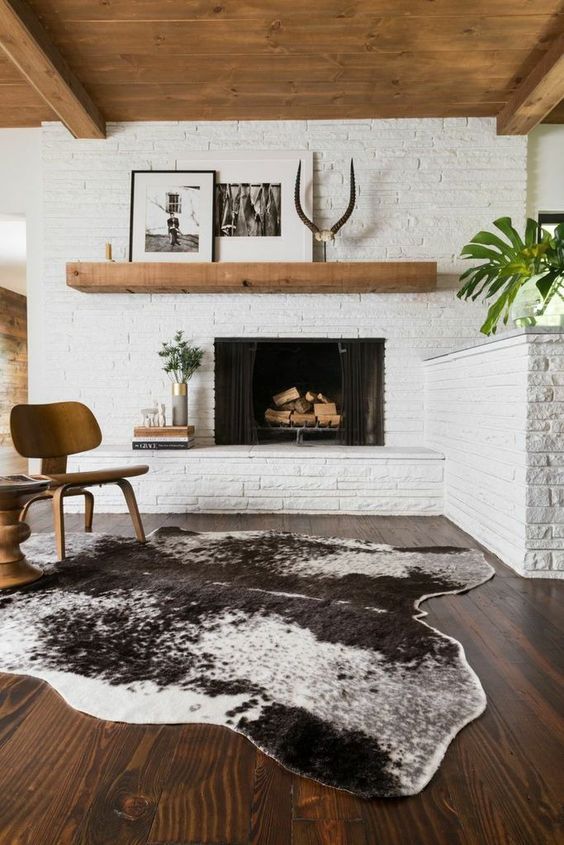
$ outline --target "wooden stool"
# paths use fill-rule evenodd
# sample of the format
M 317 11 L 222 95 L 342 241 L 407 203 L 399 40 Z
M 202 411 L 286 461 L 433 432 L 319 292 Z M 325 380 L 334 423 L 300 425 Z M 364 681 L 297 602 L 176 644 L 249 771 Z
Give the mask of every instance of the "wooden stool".
M 38 489 L 25 492 L 3 489 L 0 484 L 0 590 L 7 589 L 30 583 L 41 577 L 43 573 L 40 568 L 28 562 L 20 548 L 20 544 L 29 538 L 31 531 L 30 527 L 24 522 L 18 521 L 21 511 L 27 501 L 37 495 Z M 46 481 L 45 489 L 49 486 Z

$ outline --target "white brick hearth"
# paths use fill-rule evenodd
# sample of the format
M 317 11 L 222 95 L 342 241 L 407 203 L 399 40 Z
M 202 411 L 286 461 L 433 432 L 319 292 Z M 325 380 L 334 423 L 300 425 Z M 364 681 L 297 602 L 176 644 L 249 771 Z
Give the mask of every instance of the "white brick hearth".
M 82 470 L 135 463 L 148 463 L 151 475 L 132 480 L 141 511 L 166 513 L 205 512 L 271 512 L 407 514 L 439 514 L 443 512 L 443 455 L 425 448 L 359 447 L 284 444 L 251 446 L 200 446 L 187 451 L 136 452 L 133 456 L 130 448 L 106 447 L 71 459 L 71 469 Z M 96 508 L 106 512 L 124 511 L 123 497 L 116 487 L 96 489 Z M 77 501 L 69 500 L 67 509 L 81 509 Z

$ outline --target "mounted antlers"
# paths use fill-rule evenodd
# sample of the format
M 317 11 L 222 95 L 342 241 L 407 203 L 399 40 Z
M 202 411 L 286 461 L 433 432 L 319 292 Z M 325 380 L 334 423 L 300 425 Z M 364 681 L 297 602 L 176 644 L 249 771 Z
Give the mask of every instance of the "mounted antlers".
M 299 164 L 296 178 L 295 191 L 295 205 L 296 211 L 301 220 L 312 232 L 316 240 L 325 244 L 334 241 L 335 235 L 347 221 L 351 215 L 354 209 L 356 198 L 356 188 L 353 161 L 351 158 L 350 173 L 350 197 L 348 206 L 342 217 L 329 229 L 321 229 L 312 221 L 307 217 L 303 210 L 301 205 L 300 194 L 301 160 Z

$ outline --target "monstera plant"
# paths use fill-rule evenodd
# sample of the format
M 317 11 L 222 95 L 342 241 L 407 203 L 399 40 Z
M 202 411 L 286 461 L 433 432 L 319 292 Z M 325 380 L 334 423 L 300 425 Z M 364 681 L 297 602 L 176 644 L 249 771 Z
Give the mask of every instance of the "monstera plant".
M 481 231 L 462 249 L 461 256 L 467 259 L 479 259 L 481 263 L 466 270 L 459 278 L 464 283 L 457 296 L 462 299 L 475 300 L 479 297 L 490 304 L 486 319 L 480 331 L 488 335 L 495 333 L 500 319 L 506 325 L 510 316 L 516 326 L 551 325 L 564 326 L 564 223 L 558 224 L 553 233 L 540 229 L 536 220 L 528 218 L 523 239 L 512 224 L 511 217 L 501 217 L 492 223 L 501 235 L 494 232 Z

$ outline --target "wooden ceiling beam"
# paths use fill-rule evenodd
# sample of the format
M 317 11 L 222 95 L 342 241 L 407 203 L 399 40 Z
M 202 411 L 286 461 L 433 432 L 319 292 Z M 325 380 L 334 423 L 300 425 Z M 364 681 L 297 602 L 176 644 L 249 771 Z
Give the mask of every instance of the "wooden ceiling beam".
M 564 100 L 564 33 L 561 33 L 549 49 L 519 86 L 497 116 L 497 131 L 499 135 L 526 135 Z
M 0 47 L 42 98 L 76 138 L 105 138 L 105 121 L 100 111 L 53 44 L 35 15 L 23 0 L 0 0 Z

